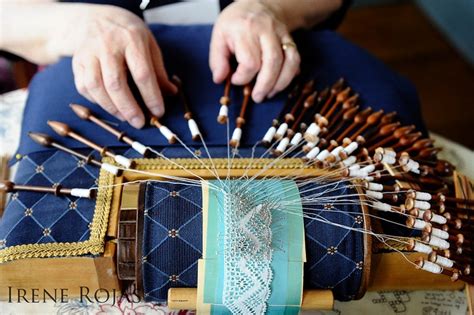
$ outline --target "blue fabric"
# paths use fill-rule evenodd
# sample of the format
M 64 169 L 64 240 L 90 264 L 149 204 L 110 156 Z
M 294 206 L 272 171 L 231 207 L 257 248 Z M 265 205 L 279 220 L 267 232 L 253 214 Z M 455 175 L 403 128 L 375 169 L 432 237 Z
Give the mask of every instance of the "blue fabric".
M 421 131 L 425 131 L 420 114 L 418 97 L 412 85 L 360 48 L 348 42 L 335 33 L 328 31 L 296 34 L 296 39 L 302 55 L 304 76 L 316 78 L 318 90 L 333 83 L 340 77 L 344 77 L 352 88 L 360 94 L 363 106 L 371 106 L 376 109 L 384 108 L 387 112 L 397 110 L 403 123 L 416 124 Z M 212 81 L 211 73 L 208 66 L 208 49 L 211 31 L 211 26 L 174 26 L 152 25 L 151 28 L 162 49 L 169 74 L 176 74 L 181 77 L 196 120 L 203 132 L 207 143 L 212 146 L 226 145 L 226 127 L 215 122 L 219 107 L 218 101 L 223 92 L 223 86 L 216 86 Z M 109 134 L 97 128 L 91 128 L 89 122 L 83 121 L 74 115 L 68 106 L 72 102 L 83 104 L 91 108 L 100 116 L 112 121 L 117 121 L 107 113 L 78 94 L 74 86 L 70 57 L 65 59 L 37 74 L 30 85 L 30 94 L 25 111 L 19 153 L 26 154 L 44 149 L 26 136 L 27 131 L 35 131 L 55 135 L 46 124 L 46 120 L 58 120 L 67 123 L 87 137 L 92 138 L 100 144 L 111 146 L 125 146 Z M 282 93 L 273 99 L 251 107 L 244 131 L 243 144 L 252 144 L 261 139 L 272 120 L 280 112 L 286 93 Z M 193 143 L 183 116 L 182 106 L 176 99 L 169 99 L 166 106 L 167 114 L 163 121 L 187 143 Z M 166 140 L 153 127 L 137 130 L 124 123 L 120 123 L 119 128 L 125 131 L 131 136 L 148 145 L 159 146 L 167 146 Z M 229 117 L 237 117 L 242 99 L 241 88 L 233 88 Z M 63 139 L 67 146 L 76 148 L 85 146 L 72 139 Z M 231 119 L 231 128 L 235 120 Z
M 145 196 L 145 211 L 142 267 L 145 298 L 150 301 L 166 301 L 168 288 L 173 287 L 197 287 L 197 260 L 202 257 L 202 203 L 201 188 L 179 184 L 155 183 L 148 182 L 146 187 Z M 363 250 L 363 234 L 359 232 L 337 227 L 330 224 L 304 218 L 307 261 L 304 267 L 304 277 L 305 287 L 311 289 L 332 289 L 337 300 L 352 300 L 359 292 L 364 263 Z M 341 206 L 336 205 L 331 209 L 325 209 L 325 204 L 315 204 L 305 206 L 306 212 L 310 211 L 320 219 L 345 225 L 355 229 L 363 227 L 361 209 L 357 204 Z M 333 192 L 324 193 L 325 197 L 356 193 L 344 184 L 326 186 L 320 190 L 315 182 L 299 188 L 302 198 L 329 189 Z
M 19 192 L 12 194 L 11 199 L 0 221 L 0 248 L 26 244 L 64 242 L 75 242 L 87 240 L 90 236 L 90 224 L 93 218 L 95 202 L 87 199 L 30 192 Z M 59 184 L 65 187 L 74 187 L 89 188 L 96 185 L 95 181 L 98 176 L 98 169 L 84 164 L 76 158 L 63 152 L 43 152 L 24 157 L 19 164 L 17 174 L 15 179 L 18 184 L 34 185 L 50 187 Z

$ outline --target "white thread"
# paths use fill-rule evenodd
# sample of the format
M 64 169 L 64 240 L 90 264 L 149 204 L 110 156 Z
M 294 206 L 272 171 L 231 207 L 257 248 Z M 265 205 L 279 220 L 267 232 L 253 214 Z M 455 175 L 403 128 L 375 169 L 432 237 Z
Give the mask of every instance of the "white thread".
M 293 146 L 295 146 L 299 144 L 302 139 L 303 135 L 299 132 L 295 134 L 291 140 L 290 144 Z
M 367 196 L 377 199 L 383 199 L 383 193 L 376 191 L 366 190 L 366 192 Z
M 415 199 L 425 201 L 430 201 L 432 198 L 431 194 L 425 192 L 421 192 L 417 191 L 415 193 Z
M 445 240 L 449 238 L 449 233 L 440 229 L 436 228 L 432 228 L 431 233 L 432 236 L 435 236 L 442 239 L 446 239 Z
M 131 145 L 134 150 L 142 155 L 144 155 L 148 148 L 139 142 L 135 141 L 131 143 L 133 144 Z
M 276 132 L 276 128 L 273 126 L 271 127 L 270 127 L 264 136 L 262 140 L 262 141 L 267 143 L 271 143 L 274 137 Z
M 306 156 L 306 158 L 310 159 L 311 160 L 315 158 L 318 154 L 320 151 L 319 147 L 316 147 L 312 149 L 311 150 Z
M 345 166 L 349 166 L 353 164 L 357 161 L 357 158 L 355 156 L 351 156 L 346 159 L 342 161 Z
M 454 266 L 454 261 L 451 261 L 453 260 L 447 258 L 440 255 L 436 255 L 436 258 L 435 263 L 436 263 L 442 266 L 442 267 L 451 268 Z
M 417 217 L 421 219 L 425 218 L 424 217 L 425 210 L 418 209 L 418 215 Z
M 383 153 L 381 162 L 384 163 L 391 165 L 395 164 L 396 162 L 396 161 L 395 157 L 385 154 L 384 155 Z
M 446 217 L 436 214 L 432 214 L 432 217 L 430 221 L 433 222 L 440 224 L 446 224 L 447 222 L 447 221 Z
M 368 189 L 374 191 L 383 191 L 383 186 L 382 184 L 374 183 L 369 183 L 368 185 Z
M 82 198 L 90 198 L 91 196 L 91 191 L 92 190 L 88 189 L 72 188 L 70 193 L 71 195 L 72 196 Z
M 429 244 L 432 246 L 437 247 L 440 249 L 449 249 L 450 245 L 448 242 L 442 239 L 432 235 L 431 234 Z
M 391 148 L 384 148 L 383 150 L 384 154 L 391 156 L 395 158 L 396 156 L 396 151 L 395 151 Z
M 119 169 L 115 166 L 108 163 L 102 163 L 101 168 L 110 173 L 114 175 L 118 175 L 119 171 Z
M 353 164 L 355 165 L 351 165 L 349 168 L 349 170 L 360 170 L 360 165 L 358 164 Z
M 228 117 L 228 106 L 226 105 L 221 105 L 219 112 L 219 115 L 218 116 L 224 117 Z
M 360 170 L 367 173 L 370 173 L 374 171 L 375 169 L 375 165 L 371 164 L 372 165 L 365 166 L 365 167 Z
M 241 138 L 242 134 L 242 129 L 240 128 L 235 128 L 233 132 L 232 137 L 231 139 L 239 143 L 240 143 Z
M 317 143 L 315 142 L 307 142 L 304 146 L 305 149 L 310 150 L 315 147 Z M 319 137 L 318 140 L 319 142 Z
M 335 157 L 336 159 L 336 161 L 340 161 L 341 159 L 339 155 L 339 154 L 344 148 L 341 146 L 339 146 L 335 148 L 331 151 L 331 155 Z
M 429 223 L 428 223 L 423 220 L 416 219 L 414 223 L 414 224 L 413 228 L 416 229 L 421 230 L 425 228 Z
M 310 124 L 310 125 L 307 129 L 304 135 L 304 139 L 308 141 L 309 142 L 315 142 L 315 141 L 321 130 L 321 128 L 314 122 Z
M 148 5 L 150 2 L 150 0 L 142 0 L 139 6 L 141 10 L 145 10 Z
M 387 212 L 391 211 L 391 206 L 388 204 L 380 202 L 374 202 L 372 205 L 373 208 L 378 210 L 387 211 Z
M 280 139 L 285 135 L 288 128 L 288 124 L 286 123 L 284 123 L 280 125 L 276 132 L 275 137 L 276 139 Z
M 411 170 L 409 171 L 414 171 L 416 172 L 419 168 L 419 163 L 411 159 L 409 159 L 407 165 L 406 164 L 407 169 Z
M 160 133 L 169 141 L 170 141 L 175 138 L 175 134 L 168 128 L 167 127 L 162 125 L 159 129 Z
M 413 249 L 414 251 L 422 253 L 429 254 L 433 251 L 432 247 L 429 246 L 425 244 L 421 243 L 417 241 L 415 241 L 415 245 Z
M 372 176 L 367 176 L 363 177 L 364 180 L 369 181 L 369 182 L 374 181 L 375 178 Z
M 349 155 L 353 153 L 358 147 L 358 143 L 354 141 L 349 144 L 349 145 L 344 148 L 344 151 Z
M 359 169 L 350 169 L 349 172 L 349 176 L 352 177 L 356 177 L 363 178 L 367 177 L 368 174 L 367 173 L 362 171 Z
M 414 200 L 414 207 L 417 208 L 424 210 L 429 210 L 431 205 L 430 204 L 429 202 L 424 201 Z
M 444 269 L 440 266 L 436 264 L 429 261 L 425 260 L 421 268 L 422 269 L 429 272 L 437 274 L 440 274 L 443 270 Z
M 188 126 L 190 131 L 193 138 L 198 137 L 199 137 L 200 133 L 198 126 L 194 119 L 189 119 L 188 122 Z
M 288 137 L 284 137 L 279 143 L 276 149 L 277 152 L 283 153 L 286 149 L 290 141 Z
M 126 168 L 130 168 L 132 164 L 131 160 L 121 155 L 115 155 L 114 160 L 118 163 Z
M 320 161 L 322 161 L 328 157 L 330 153 L 328 153 L 330 152 L 326 149 L 322 151 L 317 155 L 316 159 Z

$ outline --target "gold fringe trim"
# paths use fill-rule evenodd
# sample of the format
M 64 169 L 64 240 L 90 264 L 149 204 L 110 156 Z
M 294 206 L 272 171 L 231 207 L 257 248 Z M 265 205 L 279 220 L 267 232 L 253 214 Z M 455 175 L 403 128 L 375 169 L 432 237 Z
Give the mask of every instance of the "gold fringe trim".
M 89 239 L 82 242 L 77 242 L 32 244 L 18 245 L 5 248 L 0 251 L 0 263 L 19 259 L 74 256 L 89 254 L 97 255 L 103 252 L 105 243 L 104 240 L 108 225 L 110 209 L 113 193 L 113 187 L 115 176 L 101 169 L 99 176 L 98 187 L 99 187 L 96 200 L 96 204 Z

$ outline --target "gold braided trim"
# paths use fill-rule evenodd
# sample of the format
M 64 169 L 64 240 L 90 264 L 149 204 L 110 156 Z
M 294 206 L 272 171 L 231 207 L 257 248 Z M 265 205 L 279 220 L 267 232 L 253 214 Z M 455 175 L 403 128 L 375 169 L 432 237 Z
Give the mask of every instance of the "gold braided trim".
M 254 159 L 246 158 L 235 158 L 230 161 L 226 158 L 216 158 L 212 159 L 204 158 L 197 160 L 193 158 L 179 158 L 171 159 L 173 162 L 159 158 L 154 159 L 133 159 L 136 163 L 135 169 L 140 170 L 179 170 L 184 168 L 189 170 L 196 169 L 202 169 L 206 168 L 213 169 L 227 169 L 229 168 L 234 170 L 239 169 L 263 169 L 267 167 L 270 169 L 315 169 L 315 165 L 306 165 L 302 159 L 298 158 L 287 158 L 278 160 L 267 158 L 258 158 Z
M 105 234 L 107 230 L 111 203 L 113 194 L 114 175 L 107 172 L 101 169 L 98 184 L 98 190 L 94 215 L 91 227 L 90 236 L 88 240 L 81 242 L 77 242 L 32 244 L 18 245 L 5 248 L 0 251 L 0 263 L 19 259 L 74 256 L 89 254 L 98 255 L 104 251 L 104 244 Z

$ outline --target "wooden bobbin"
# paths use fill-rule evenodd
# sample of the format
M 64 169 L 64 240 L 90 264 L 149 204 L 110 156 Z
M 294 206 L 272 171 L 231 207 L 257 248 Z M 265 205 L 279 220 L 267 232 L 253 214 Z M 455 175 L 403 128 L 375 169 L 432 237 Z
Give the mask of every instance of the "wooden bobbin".
M 115 136 L 116 136 L 118 140 L 127 144 L 131 146 L 137 152 L 144 156 L 149 156 L 150 152 L 148 148 L 142 144 L 126 135 L 126 133 L 119 130 L 111 126 L 100 119 L 94 115 L 92 111 L 86 107 L 78 104 L 70 104 L 71 108 L 78 117 L 84 120 L 88 120 Z
M 160 123 L 159 119 L 157 117 L 153 116 L 152 116 L 150 120 L 150 124 L 154 125 L 155 127 L 159 129 L 160 133 L 168 140 L 169 144 L 173 144 L 177 142 L 176 136 L 173 132 L 169 130 L 169 128 Z
M 64 188 L 60 185 L 52 187 L 36 186 L 22 185 L 18 185 L 13 182 L 9 181 L 0 181 L 0 190 L 10 193 L 11 192 L 20 191 L 35 192 L 46 193 L 50 193 L 56 195 L 56 196 L 67 195 L 75 197 L 79 197 L 86 198 L 90 199 L 95 198 L 96 191 L 91 189 L 73 188 Z
M 195 120 L 194 120 L 192 112 L 187 98 L 184 92 L 181 79 L 177 76 L 173 74 L 172 81 L 178 88 L 178 95 L 183 106 L 184 112 L 184 119 L 187 121 L 188 125 L 192 138 L 193 141 L 197 141 L 201 140 L 201 134 L 198 126 Z
M 228 108 L 231 102 L 230 97 L 231 78 L 231 74 L 229 74 L 229 75 L 226 79 L 224 90 L 224 94 L 220 99 L 220 105 L 221 105 L 219 113 L 217 118 L 217 122 L 220 124 L 226 124 L 228 121 Z
M 245 124 L 245 118 L 248 106 L 250 101 L 250 97 L 252 92 L 252 87 L 248 84 L 244 86 L 243 93 L 244 96 L 242 104 L 240 113 L 236 120 L 236 127 L 233 132 L 232 137 L 229 143 L 229 145 L 233 147 L 233 148 L 237 148 L 240 144 L 241 139 L 242 135 L 242 129 Z
M 100 156 L 105 156 L 113 158 L 116 162 L 122 165 L 127 168 L 131 168 L 134 167 L 135 163 L 127 158 L 120 155 L 114 153 L 106 147 L 103 147 L 73 131 L 68 125 L 60 122 L 54 121 L 48 121 L 47 124 L 57 133 L 62 136 L 68 136 L 76 140 L 97 151 L 102 155 Z

